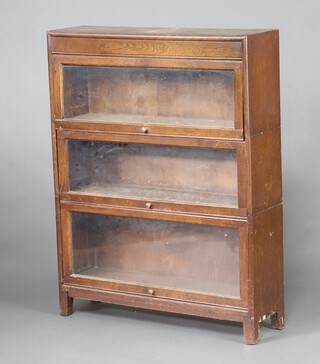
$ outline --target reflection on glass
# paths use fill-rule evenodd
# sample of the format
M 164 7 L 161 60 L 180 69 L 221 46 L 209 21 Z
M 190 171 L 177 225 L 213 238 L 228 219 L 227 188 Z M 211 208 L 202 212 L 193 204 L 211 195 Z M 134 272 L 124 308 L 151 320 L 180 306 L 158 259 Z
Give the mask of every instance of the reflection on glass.
M 232 207 L 238 207 L 237 194 L 237 156 L 235 150 L 219 150 L 133 144 L 96 142 L 68 140 L 68 149 L 69 179 L 70 190 L 80 193 L 118 197 L 123 197 L 172 202 L 190 203 L 201 205 Z
M 72 228 L 73 270 L 74 274 L 98 279 L 124 282 L 155 287 L 162 287 L 222 295 L 239 297 L 240 293 L 239 262 L 239 230 L 234 228 L 225 228 L 175 222 L 158 221 L 143 219 L 80 213 L 72 213 Z
M 117 123 L 141 123 L 214 128 L 234 128 L 234 72 L 218 70 L 199 70 L 110 67 L 63 66 L 64 117 L 68 119 L 76 119 L 82 121 L 97 121 Z

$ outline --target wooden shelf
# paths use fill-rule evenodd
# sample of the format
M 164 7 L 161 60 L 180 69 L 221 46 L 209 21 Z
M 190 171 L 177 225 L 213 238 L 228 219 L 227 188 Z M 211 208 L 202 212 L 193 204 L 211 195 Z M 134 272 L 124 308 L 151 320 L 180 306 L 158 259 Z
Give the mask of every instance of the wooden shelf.
M 177 126 L 200 128 L 225 129 L 234 129 L 234 120 L 223 120 L 186 118 L 145 115 L 112 114 L 103 112 L 97 113 L 90 112 L 83 114 L 77 115 L 73 117 L 66 118 L 63 120 L 69 121 L 71 120 L 83 122 L 98 122 L 126 124 L 143 124 L 154 125 Z
M 92 183 L 73 190 L 71 193 L 95 195 L 124 198 L 142 199 L 148 201 L 161 201 L 179 203 L 183 203 L 199 205 L 238 208 L 238 197 L 235 195 L 231 195 L 212 193 L 206 193 L 194 191 L 187 191 L 164 189 L 159 189 L 140 187 L 130 187 L 100 183 Z

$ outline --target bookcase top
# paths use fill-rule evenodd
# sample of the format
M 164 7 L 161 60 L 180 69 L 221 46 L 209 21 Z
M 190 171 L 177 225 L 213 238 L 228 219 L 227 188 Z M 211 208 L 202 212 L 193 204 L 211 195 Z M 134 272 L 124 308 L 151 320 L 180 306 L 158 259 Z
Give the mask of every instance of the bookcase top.
M 273 31 L 277 31 L 278 30 L 262 29 L 211 29 L 189 28 L 148 28 L 126 27 L 87 26 L 79 26 L 75 27 L 67 28 L 49 31 L 48 34 L 52 36 L 89 37 L 122 38 L 140 38 L 147 39 L 145 38 L 158 39 L 168 38 L 183 39 L 185 38 L 190 39 L 234 39 L 239 38 L 241 39 L 251 35 Z

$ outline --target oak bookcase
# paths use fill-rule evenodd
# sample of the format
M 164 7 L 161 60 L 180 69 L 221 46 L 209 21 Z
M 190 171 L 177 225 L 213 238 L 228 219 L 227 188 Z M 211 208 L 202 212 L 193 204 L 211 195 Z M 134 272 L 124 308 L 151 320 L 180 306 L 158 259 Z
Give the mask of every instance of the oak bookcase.
M 60 310 L 62 315 L 71 315 L 74 298 L 174 313 L 242 322 L 246 344 L 256 344 L 259 334 L 259 323 L 270 316 L 272 329 L 284 327 L 282 222 L 278 30 L 156 29 L 82 26 L 48 32 L 48 43 L 58 251 Z

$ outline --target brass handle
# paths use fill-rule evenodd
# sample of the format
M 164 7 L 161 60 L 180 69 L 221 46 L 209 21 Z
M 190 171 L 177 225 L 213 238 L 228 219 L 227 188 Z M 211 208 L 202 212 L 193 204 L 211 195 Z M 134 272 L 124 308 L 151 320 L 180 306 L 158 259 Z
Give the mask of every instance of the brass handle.
M 148 131 L 149 130 L 145 127 L 142 127 L 141 130 L 143 133 L 147 133 Z
M 146 208 L 151 209 L 152 205 L 151 203 L 146 203 L 145 207 L 146 205 Z
M 153 296 L 155 294 L 155 290 L 154 289 L 150 289 L 149 288 L 148 293 Z

